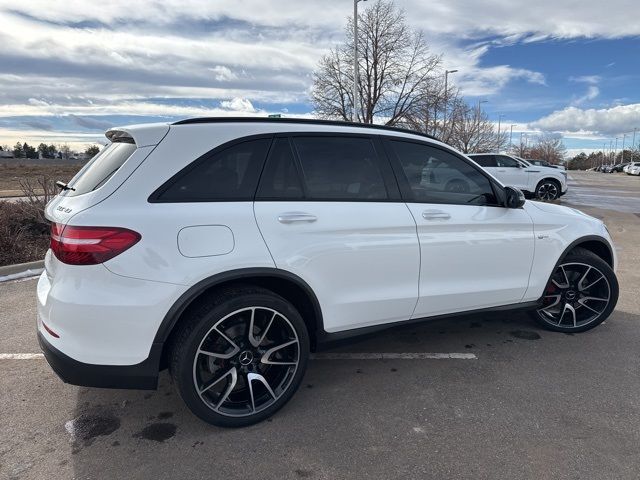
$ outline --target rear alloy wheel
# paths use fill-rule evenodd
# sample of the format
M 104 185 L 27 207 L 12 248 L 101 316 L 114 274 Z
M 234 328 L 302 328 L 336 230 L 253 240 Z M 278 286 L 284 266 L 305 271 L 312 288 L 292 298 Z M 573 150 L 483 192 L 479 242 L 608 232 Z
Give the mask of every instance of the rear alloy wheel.
M 571 254 L 557 266 L 546 287 L 542 298 L 543 306 L 533 314 L 536 320 L 545 327 L 554 331 L 569 332 L 580 332 L 588 330 L 598 325 L 608 317 L 615 307 L 618 297 L 618 284 L 614 273 L 608 264 L 592 253 L 578 248 L 576 252 Z
M 536 188 L 535 196 L 538 200 L 547 201 L 552 201 L 556 199 L 560 196 L 560 187 L 559 183 L 553 180 L 543 180 Z
M 173 351 L 171 371 L 183 399 L 194 413 L 207 422 L 223 427 L 237 427 L 253 424 L 269 417 L 285 404 L 296 391 L 303 377 L 309 353 L 309 339 L 304 322 L 295 308 L 282 298 L 268 291 L 260 289 L 234 291 L 231 297 L 218 303 L 206 305 L 178 337 Z

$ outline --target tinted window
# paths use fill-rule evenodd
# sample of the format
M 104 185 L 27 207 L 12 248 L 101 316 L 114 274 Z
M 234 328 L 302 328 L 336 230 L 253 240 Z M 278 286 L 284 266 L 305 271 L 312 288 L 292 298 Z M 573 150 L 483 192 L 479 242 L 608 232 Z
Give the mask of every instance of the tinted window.
M 496 199 L 490 181 L 477 169 L 460 158 L 444 150 L 427 145 L 400 141 L 389 141 L 399 161 L 410 187 L 413 196 L 412 201 L 430 203 L 470 204 L 477 205 L 497 205 Z
M 229 200 L 253 200 L 258 180 L 270 143 L 272 139 L 256 139 L 237 144 L 195 162 L 178 174 L 176 178 L 158 195 L 158 200 L 171 202 Z
M 293 141 L 299 155 L 302 172 L 307 198 L 319 200 L 386 200 L 388 196 L 381 172 L 378 166 L 376 153 L 371 140 L 366 138 L 346 137 L 295 137 Z
M 258 198 L 263 199 L 301 199 L 303 195 L 301 184 L 288 139 L 284 138 L 279 138 L 275 142 L 272 148 L 260 182 L 260 186 L 258 192 Z
M 500 156 L 496 156 L 497 166 L 500 167 L 515 168 L 519 168 L 520 164 L 515 159 L 502 155 L 498 155 Z
M 475 155 L 471 157 L 476 163 L 483 167 L 495 167 L 497 166 L 496 162 L 495 157 L 494 155 Z
M 125 162 L 137 148 L 135 144 L 127 143 L 111 143 L 90 160 L 86 166 L 79 172 L 69 184 L 74 190 L 67 190 L 66 196 L 74 196 L 90 192 L 97 189 L 107 182 Z

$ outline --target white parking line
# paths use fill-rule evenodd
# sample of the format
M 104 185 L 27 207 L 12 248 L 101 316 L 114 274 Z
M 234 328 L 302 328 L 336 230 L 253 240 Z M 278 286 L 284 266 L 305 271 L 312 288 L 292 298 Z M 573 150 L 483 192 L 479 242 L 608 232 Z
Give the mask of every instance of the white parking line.
M 41 353 L 5 353 L 0 355 L 0 360 L 24 360 L 39 359 L 44 358 L 44 355 Z
M 420 352 L 418 353 L 322 353 L 312 354 L 310 358 L 316 360 L 413 360 L 436 359 L 449 359 L 472 360 L 477 359 L 476 354 L 466 353 L 428 353 Z

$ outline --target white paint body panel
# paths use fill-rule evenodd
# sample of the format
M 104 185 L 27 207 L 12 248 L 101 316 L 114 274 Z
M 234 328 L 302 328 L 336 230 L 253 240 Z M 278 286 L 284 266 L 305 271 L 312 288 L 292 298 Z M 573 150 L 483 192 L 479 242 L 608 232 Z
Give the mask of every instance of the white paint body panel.
M 334 332 L 427 316 L 538 299 L 560 254 L 573 240 L 592 234 L 612 244 L 602 222 L 564 207 L 529 202 L 520 210 L 492 207 L 426 205 L 395 202 L 251 202 L 148 203 L 150 194 L 193 160 L 225 142 L 250 135 L 285 132 L 341 132 L 405 137 L 446 147 L 441 143 L 405 133 L 336 126 L 264 122 L 132 127 L 123 129 L 144 144 L 103 187 L 79 197 L 56 196 L 47 207 L 46 214 L 51 221 L 80 226 L 114 226 L 128 228 L 141 234 L 141 240 L 128 250 L 99 266 L 69 266 L 49 255 L 37 291 L 39 328 L 53 346 L 73 359 L 86 363 L 109 365 L 134 365 L 146 359 L 162 320 L 180 296 L 203 279 L 232 270 L 261 267 L 277 268 L 298 275 L 312 288 L 320 304 L 326 331 Z M 313 214 L 318 221 L 282 224 L 277 217 L 286 211 Z M 426 208 L 448 211 L 450 220 L 426 222 L 421 215 Z M 58 340 L 44 332 L 42 321 L 61 335 Z
M 527 289 L 533 256 L 534 244 L 532 220 L 525 210 L 494 207 L 409 203 L 409 207 L 417 223 L 421 252 L 420 298 L 414 314 L 416 318 L 517 303 L 521 301 Z M 440 219 L 436 214 L 446 217 Z
M 292 272 L 307 282 L 321 300 L 326 332 L 332 332 L 409 319 L 414 309 L 418 294 L 419 254 L 415 223 L 404 203 L 356 202 L 255 202 L 255 210 L 260 229 L 278 268 Z M 317 221 L 282 224 L 278 220 L 280 214 L 295 210 L 316 216 Z

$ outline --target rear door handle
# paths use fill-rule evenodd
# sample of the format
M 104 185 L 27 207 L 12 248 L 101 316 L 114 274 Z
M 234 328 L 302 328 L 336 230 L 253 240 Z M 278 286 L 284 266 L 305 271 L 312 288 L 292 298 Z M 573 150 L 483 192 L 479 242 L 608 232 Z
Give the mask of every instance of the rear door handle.
M 308 213 L 302 212 L 286 212 L 278 215 L 278 220 L 280 223 L 287 224 L 299 222 L 314 222 L 318 219 L 316 216 Z
M 427 210 L 422 213 L 423 218 L 426 220 L 447 220 L 451 218 L 450 214 L 446 212 L 439 210 Z

